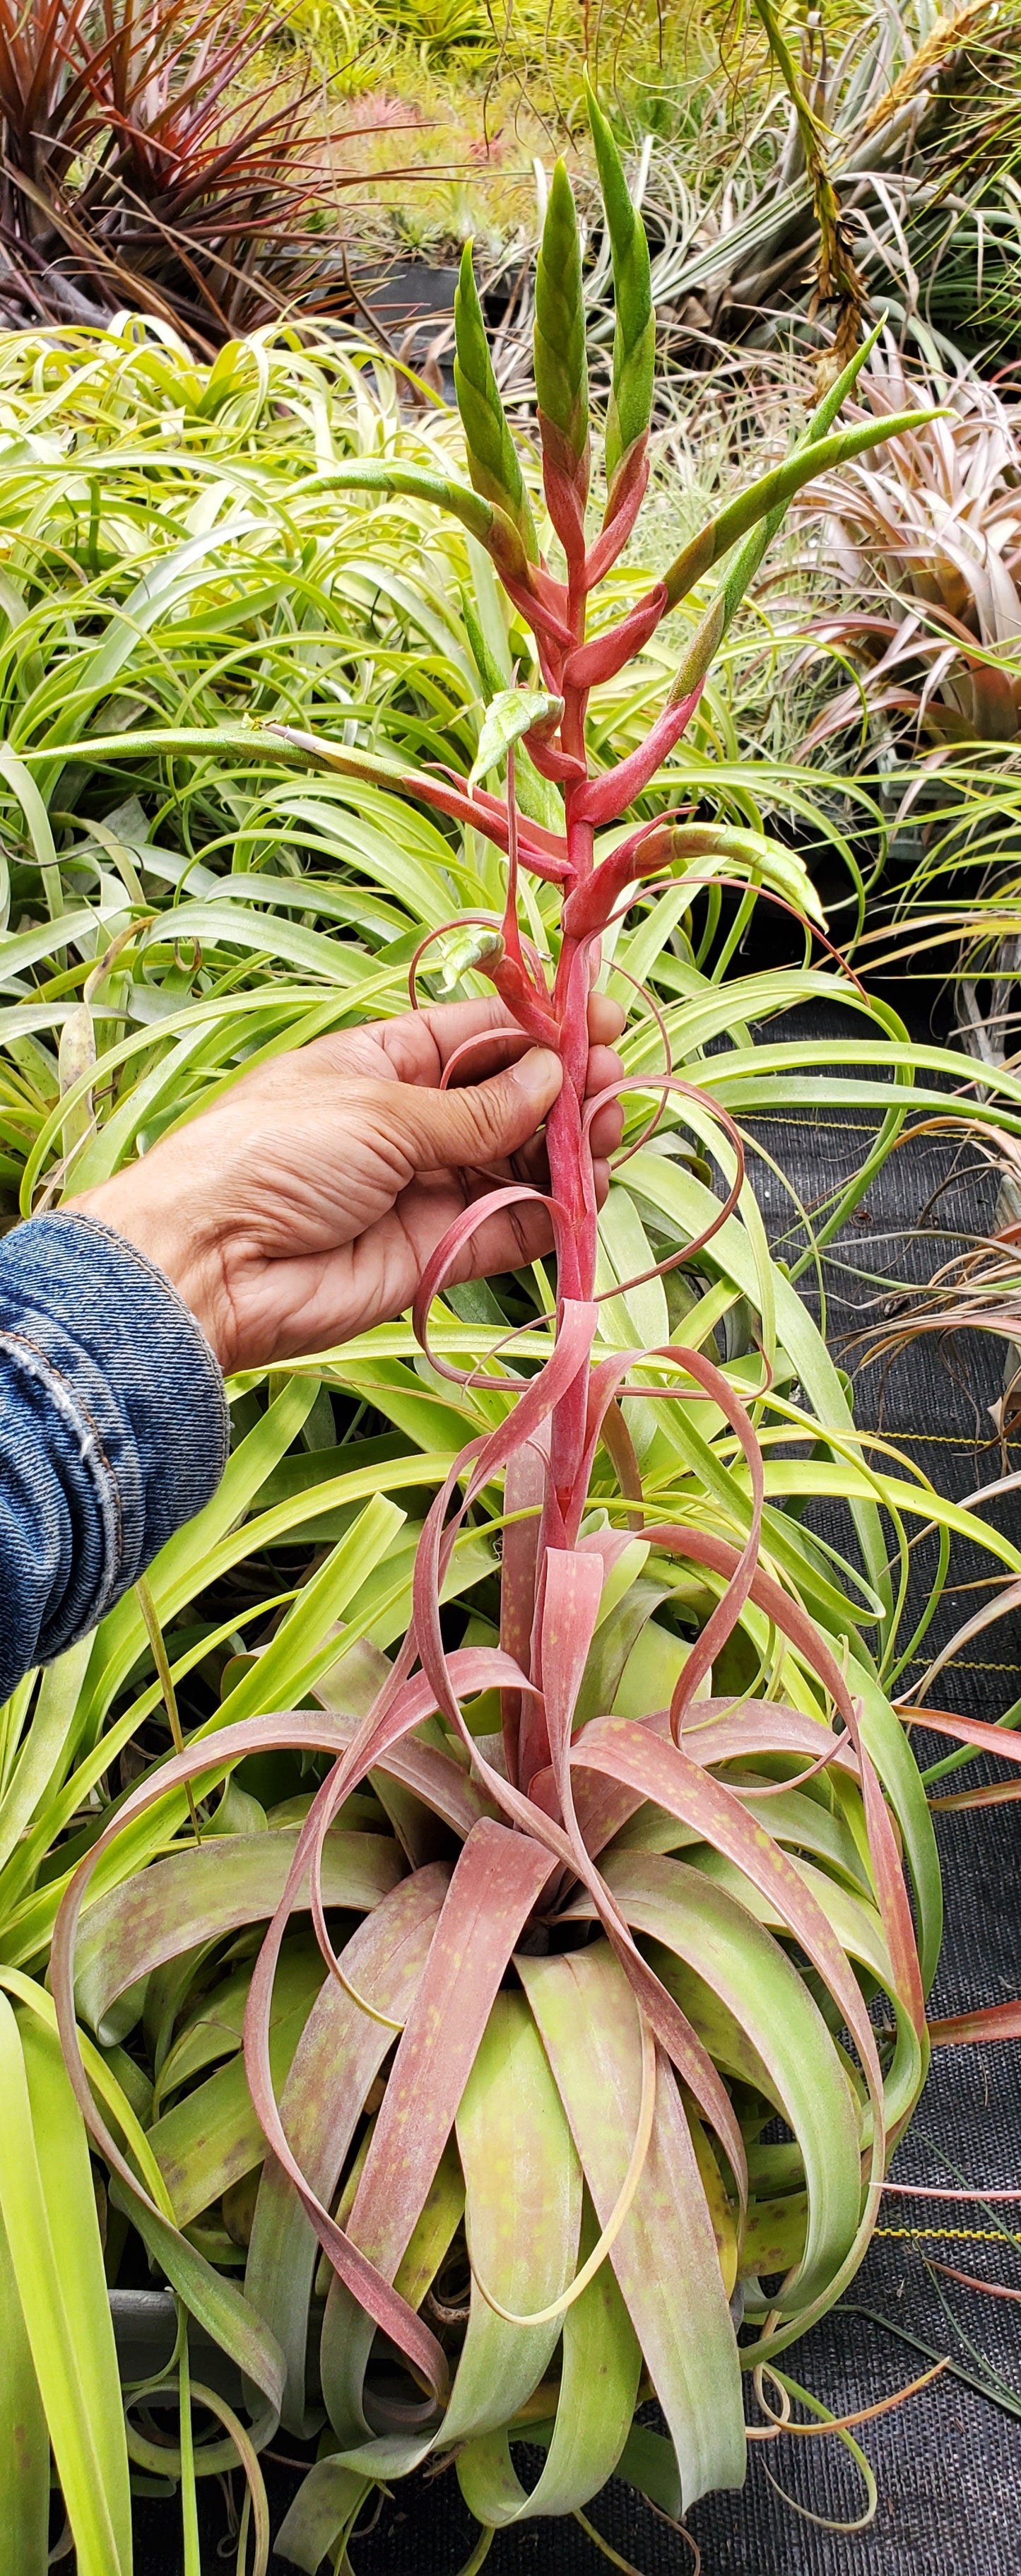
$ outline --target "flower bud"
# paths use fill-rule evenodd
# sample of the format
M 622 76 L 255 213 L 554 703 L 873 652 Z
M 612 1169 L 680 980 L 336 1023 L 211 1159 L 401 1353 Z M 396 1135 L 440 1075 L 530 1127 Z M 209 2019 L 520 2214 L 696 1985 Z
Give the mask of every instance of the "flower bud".
M 442 999 L 455 993 L 462 976 L 476 968 L 490 973 L 503 957 L 504 943 L 502 935 L 498 930 L 480 925 L 471 925 L 457 931 L 445 941 L 436 963 L 436 990 Z

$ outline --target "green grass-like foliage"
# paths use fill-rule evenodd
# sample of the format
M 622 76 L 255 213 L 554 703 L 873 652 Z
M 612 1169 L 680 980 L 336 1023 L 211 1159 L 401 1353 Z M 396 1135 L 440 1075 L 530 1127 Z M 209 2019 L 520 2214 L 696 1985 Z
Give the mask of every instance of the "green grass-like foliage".
M 819 1332 L 770 1254 L 739 1151 L 742 1121 L 785 1100 L 874 1103 L 876 1074 L 896 1077 L 873 1157 L 827 1224 L 836 1227 L 917 1097 L 904 1033 L 842 985 L 859 1030 L 844 1044 L 754 1040 L 769 1017 L 834 986 L 817 968 L 719 981 L 735 935 L 698 957 L 707 880 L 766 886 L 810 915 L 813 894 L 791 851 L 763 830 L 755 774 L 718 754 L 725 719 L 710 679 L 679 748 L 642 750 L 658 665 L 640 641 L 649 585 L 611 569 L 583 651 L 599 655 L 581 734 L 578 663 L 535 685 L 529 617 L 560 616 L 557 573 L 513 549 L 514 522 L 460 480 L 455 426 L 408 427 L 359 352 L 240 343 L 204 370 L 168 340 L 132 332 L 0 347 L 6 439 L 2 799 L 5 881 L 2 1177 L 12 1215 L 96 1180 L 199 1109 L 261 1054 L 405 1005 L 410 961 L 470 994 L 516 937 L 503 839 L 517 829 L 520 953 L 556 970 L 592 933 L 564 930 L 560 838 L 575 893 L 616 885 L 600 970 L 628 1007 L 626 1145 L 596 1237 L 561 1228 L 561 1264 L 434 1300 L 427 1357 L 408 1319 L 284 1373 L 235 1383 L 233 1452 L 220 1492 L 85 1644 L 14 1694 L 0 1725 L 0 2190 L 8 2309 L 2 2404 L 24 2434 L 2 2498 L 25 2576 L 45 2565 L 49 2439 L 86 2576 L 129 2568 L 128 2475 L 180 2479 L 190 2576 L 196 2475 L 245 2466 L 259 2568 L 269 2549 L 257 2456 L 279 2426 L 326 2437 L 280 2542 L 298 2566 L 336 2559 L 374 2483 L 447 2446 L 482 2528 L 583 2505 L 616 2472 L 672 2513 L 744 2472 L 740 2366 L 782 2351 L 848 2282 L 866 2246 L 885 2157 L 918 2096 L 940 1889 L 924 1792 L 888 1695 L 910 1645 L 898 1618 L 910 1519 L 968 1526 L 904 1468 L 870 1467 Z M 85 2129 L 57 2052 L 46 1967 L 106 2190 L 106 2277 L 115 2281 L 130 2226 L 177 2294 L 182 2334 L 162 2387 L 183 2409 L 177 2450 L 121 2409 Z M 780 502 L 769 476 L 676 575 L 676 662 L 688 672 L 739 602 L 739 567 Z M 541 1407 L 558 1384 L 615 1390 L 601 1444 L 550 1501 Z M 192 2447 L 189 2317 L 237 2360 L 258 2403 Z M 339 1976 L 326 1968 L 304 1893 L 285 1900 L 271 1994 L 263 1939 L 317 1802 L 324 1833 L 316 1871 Z M 587 464 L 553 451 L 548 506 L 581 561 Z M 804 1523 L 806 1501 L 840 1495 L 856 1532 L 845 1564 Z M 471 1441 L 487 1443 L 476 1488 L 456 1479 L 450 1554 L 434 1506 Z M 525 1690 L 541 1510 L 543 1700 Z M 526 2498 L 507 2445 L 520 2433 L 546 2450 L 543 2482 Z M 396 1668 L 413 1620 L 424 1666 L 409 1702 Z M 879 1990 L 896 2039 L 877 2057 L 864 2004 Z M 727 2301 L 740 2280 L 755 2333 L 739 2352 Z M 665 1032 L 680 1077 L 655 1138 Z M 625 830 L 657 874 L 614 872 Z M 917 1900 L 917 1954 L 890 1817 Z M 548 544 L 533 460 L 522 459 L 534 519 Z M 654 2390 L 669 2433 L 633 2425 Z M 399 1711 L 391 1739 L 377 1730 L 381 1687 Z M 494 792 L 510 748 L 517 810 Z M 999 1110 L 1017 1123 L 1021 1093 L 1003 1077 Z M 667 800 L 706 816 L 679 836 Z M 590 827 L 576 809 L 595 790 L 608 812 Z M 468 788 L 482 746 L 492 801 Z M 538 1445 L 514 1445 L 527 1401 Z M 792 2142 L 762 2143 L 778 2111 Z

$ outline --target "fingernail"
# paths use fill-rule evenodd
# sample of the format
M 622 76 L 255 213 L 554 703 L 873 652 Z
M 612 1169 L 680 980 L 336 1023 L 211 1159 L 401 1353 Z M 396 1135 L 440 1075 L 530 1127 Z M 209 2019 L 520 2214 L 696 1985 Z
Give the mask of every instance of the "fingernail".
M 516 1080 L 524 1083 L 528 1090 L 545 1100 L 551 1098 L 559 1088 L 563 1070 L 561 1060 L 555 1050 L 537 1045 L 524 1055 L 513 1070 Z

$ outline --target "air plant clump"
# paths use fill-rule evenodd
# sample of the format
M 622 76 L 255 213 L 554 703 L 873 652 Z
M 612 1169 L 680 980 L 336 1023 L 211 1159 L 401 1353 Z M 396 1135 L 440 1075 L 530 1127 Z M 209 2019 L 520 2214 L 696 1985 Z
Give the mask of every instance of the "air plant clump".
M 55 321 L 100 326 L 126 304 L 185 334 L 192 347 L 208 356 L 237 333 L 292 314 L 353 317 L 352 298 L 341 253 L 309 232 L 317 224 L 335 233 L 337 179 L 310 127 L 319 92 L 310 76 L 296 95 L 272 75 L 244 94 L 242 77 L 278 22 L 265 6 L 242 16 L 224 0 L 166 0 L 140 11 L 124 0 L 46 0 L 26 10 L 21 0 L 0 0 L 0 314 L 6 323 Z
M 892 725 L 907 748 L 1016 743 L 1021 732 L 1021 498 L 1021 440 L 1010 370 L 988 383 L 969 371 L 952 378 L 905 367 L 895 348 L 877 349 L 859 387 L 867 410 L 876 420 L 901 410 L 913 394 L 942 407 L 924 436 L 898 435 L 880 458 L 858 458 L 822 475 L 807 494 L 817 557 L 837 577 L 846 605 L 815 620 L 816 637 L 853 655 L 862 668 L 862 683 L 835 693 L 807 739 L 806 749 L 861 721 L 862 695 L 872 721 Z
M 182 2302 L 243 2369 L 254 2422 L 205 2447 L 203 2469 L 242 2458 L 258 2500 L 256 2453 L 278 2426 L 324 2438 L 277 2546 L 302 2568 L 337 2563 L 371 2489 L 447 2453 L 486 2537 L 536 2514 L 577 2512 L 617 2472 L 675 2518 L 710 2488 L 740 2485 L 746 2464 L 741 2372 L 776 2360 L 853 2278 L 874 2222 L 888 2152 L 916 2101 L 926 2058 L 924 1991 L 938 1948 L 925 1801 L 897 1722 L 866 1664 L 830 1644 L 801 1601 L 770 1515 L 756 1413 L 771 1391 L 761 1353 L 728 1370 L 691 1338 L 622 1350 L 605 1337 L 587 1078 L 587 1004 L 605 939 L 642 887 L 699 884 L 708 865 L 759 880 L 769 842 L 665 811 L 599 851 L 596 838 L 662 776 L 745 589 L 793 492 L 813 474 L 919 418 L 833 427 L 859 361 L 842 371 L 794 454 L 709 524 L 621 622 L 589 631 L 589 603 L 632 533 L 646 484 L 654 335 L 647 246 L 607 124 L 589 103 L 614 268 L 616 321 L 602 525 L 589 536 L 590 428 L 577 228 L 566 171 L 553 178 L 537 280 L 535 370 L 546 504 L 562 562 L 550 569 L 496 386 L 468 255 L 457 294 L 457 385 L 471 485 L 380 460 L 336 466 L 349 489 L 410 492 L 451 512 L 486 550 L 535 645 L 536 667 L 491 699 L 473 773 L 395 771 L 394 783 L 506 854 L 503 917 L 444 925 L 448 965 L 487 976 L 522 1035 L 559 1051 L 565 1078 L 547 1125 L 549 1189 L 506 1182 L 463 1212 L 428 1263 L 413 1318 L 432 1377 L 482 1392 L 485 1425 L 443 1472 L 416 1551 L 412 1621 L 393 1662 L 362 1641 L 335 1660 L 322 1706 L 253 1716 L 257 1671 L 227 1696 L 221 1718 L 131 1792 L 75 1869 L 56 1924 L 51 1976 L 67 2064 L 113 2189 Z M 240 2153 L 222 2143 L 220 2255 L 177 2206 L 151 2132 L 143 2131 L 94 2050 L 85 2071 L 75 2011 L 114 2048 L 145 2005 L 166 2087 L 174 2016 L 197 1956 L 272 1916 L 260 1950 L 240 1949 L 248 2088 Z M 556 1257 L 556 1305 L 526 1362 L 508 1336 L 481 1374 L 458 1369 L 430 1333 L 430 1311 L 486 1215 L 542 1196 Z M 593 771 L 585 735 L 588 694 L 617 673 L 726 553 L 730 569 L 695 618 L 666 702 L 643 743 L 611 770 Z M 640 1463 L 642 1407 L 683 1421 L 693 1461 L 711 1461 L 702 1424 L 726 1426 L 734 1539 L 703 1508 L 667 1516 Z M 230 1829 L 196 1840 L 188 1812 L 251 1755 L 301 1752 L 326 1775 L 263 1833 Z M 675 1100 L 725 1177 L 704 1224 L 653 1275 L 707 1254 L 742 1194 L 741 1136 L 728 1115 L 664 1067 L 627 1078 L 652 1109 Z M 440 1613 L 446 1579 L 484 1510 L 501 1530 L 499 1640 L 452 1645 Z M 529 875 L 561 890 L 555 964 L 521 925 Z M 290 749 L 350 777 L 370 773 L 360 752 L 281 728 Z M 129 2433 L 132 2458 L 183 2475 L 182 2450 Z M 546 2455 L 528 2492 L 511 2450 L 524 2439 Z M 296 1992 L 304 1996 L 299 2038 L 280 2055 Z M 894 2036 L 879 2039 L 868 2006 L 881 1993 Z M 223 2271 L 234 2247 L 245 2262 L 243 2294 Z M 655 2396 L 666 2432 L 638 2420 Z

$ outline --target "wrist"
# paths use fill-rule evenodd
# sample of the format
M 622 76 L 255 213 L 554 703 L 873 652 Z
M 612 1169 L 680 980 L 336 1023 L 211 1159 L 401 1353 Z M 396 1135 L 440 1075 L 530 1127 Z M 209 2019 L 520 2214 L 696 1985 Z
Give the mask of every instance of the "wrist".
M 204 1240 L 189 1217 L 186 1198 L 149 1189 L 144 1161 L 64 1202 L 63 1212 L 85 1216 L 115 1232 L 163 1274 L 192 1315 L 223 1369 L 230 1366 L 223 1270 L 214 1245 Z

